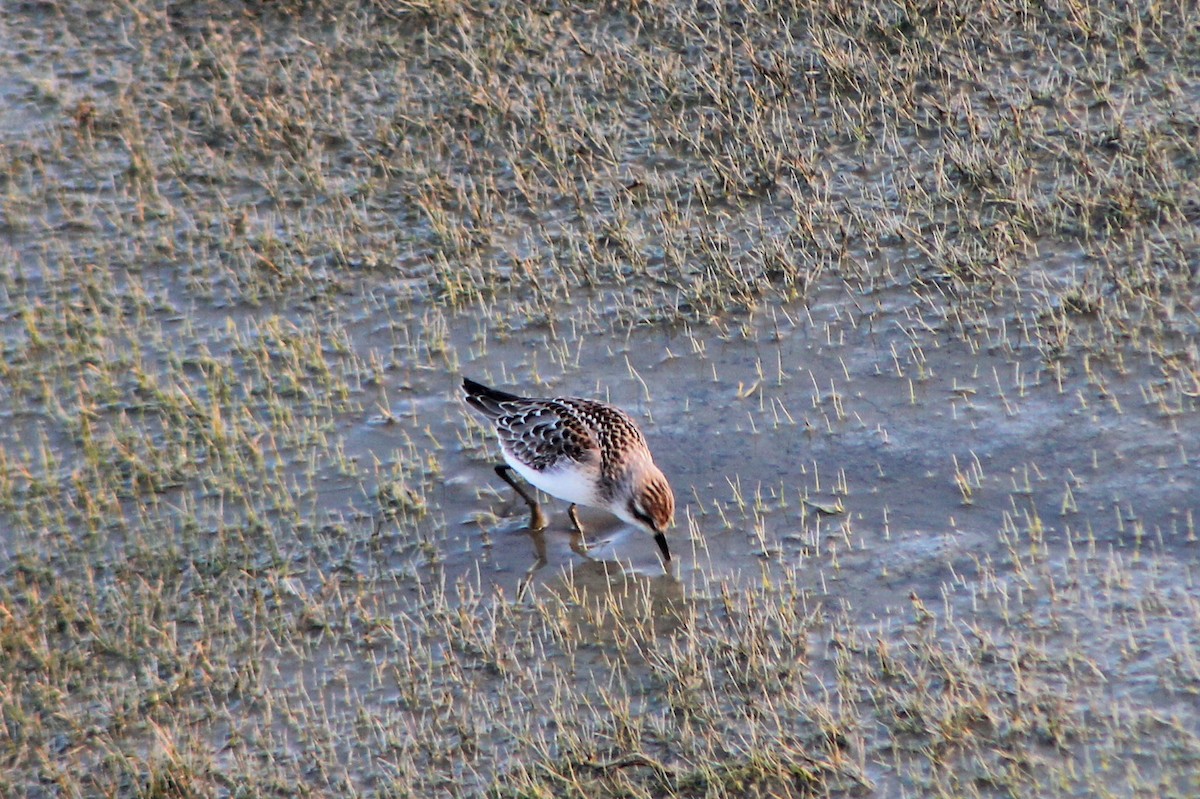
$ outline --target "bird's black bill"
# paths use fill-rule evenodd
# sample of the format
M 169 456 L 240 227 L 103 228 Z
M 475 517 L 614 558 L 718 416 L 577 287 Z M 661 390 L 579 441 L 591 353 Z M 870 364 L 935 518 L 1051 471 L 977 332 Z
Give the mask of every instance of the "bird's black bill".
M 664 562 L 671 562 L 671 556 L 664 533 L 655 533 L 655 540 L 663 556 Z

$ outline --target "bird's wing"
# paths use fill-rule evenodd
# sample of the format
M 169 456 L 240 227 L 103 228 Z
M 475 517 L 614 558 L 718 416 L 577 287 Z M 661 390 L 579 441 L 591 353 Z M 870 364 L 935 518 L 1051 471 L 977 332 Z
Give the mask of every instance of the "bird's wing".
M 565 462 L 585 463 L 600 458 L 600 443 L 591 427 L 569 403 L 553 400 L 518 400 L 498 402 L 501 414 L 494 420 L 502 447 L 523 463 L 538 471 L 545 471 Z

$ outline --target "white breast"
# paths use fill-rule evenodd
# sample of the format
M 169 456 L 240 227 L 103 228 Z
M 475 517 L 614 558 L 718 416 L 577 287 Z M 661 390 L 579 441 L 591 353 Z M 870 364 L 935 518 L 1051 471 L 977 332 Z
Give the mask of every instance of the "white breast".
M 599 475 L 592 469 L 582 468 L 561 467 L 553 470 L 537 471 L 529 467 L 507 453 L 503 452 L 505 459 L 514 470 L 532 485 L 556 498 L 581 505 L 597 507 L 599 502 L 596 482 Z

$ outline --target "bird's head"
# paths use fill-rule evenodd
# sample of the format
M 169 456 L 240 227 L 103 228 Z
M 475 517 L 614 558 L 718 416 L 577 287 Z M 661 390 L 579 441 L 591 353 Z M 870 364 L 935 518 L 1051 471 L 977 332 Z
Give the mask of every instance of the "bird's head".
M 640 478 L 634 482 L 633 488 L 620 514 L 627 522 L 643 529 L 654 537 L 666 561 L 671 560 L 665 537 L 665 531 L 673 525 L 675 505 L 673 492 L 664 475 L 655 466 L 650 466 Z

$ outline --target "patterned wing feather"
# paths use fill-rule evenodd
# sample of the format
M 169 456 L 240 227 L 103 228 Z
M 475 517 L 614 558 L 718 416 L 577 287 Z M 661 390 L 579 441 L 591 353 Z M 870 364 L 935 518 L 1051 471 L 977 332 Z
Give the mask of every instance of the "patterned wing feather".
M 496 419 L 496 426 L 502 447 L 523 463 L 538 471 L 552 469 L 563 460 L 585 463 L 598 457 L 598 443 L 593 432 L 568 405 L 552 400 L 519 400 L 502 404 L 503 414 Z
M 577 398 L 526 398 L 496 390 L 465 378 L 463 388 L 467 402 L 494 423 L 502 447 L 519 461 L 538 471 L 552 469 L 563 460 L 583 463 L 598 462 L 600 473 L 611 485 L 618 480 L 631 460 L 649 456 L 644 436 L 632 418 L 619 409 L 602 402 Z
M 609 481 L 614 481 L 620 476 L 631 459 L 644 456 L 650 457 L 644 436 L 632 418 L 622 410 L 608 404 L 590 400 L 573 398 L 558 400 L 560 404 L 568 406 L 595 438 L 601 457 L 601 472 Z

